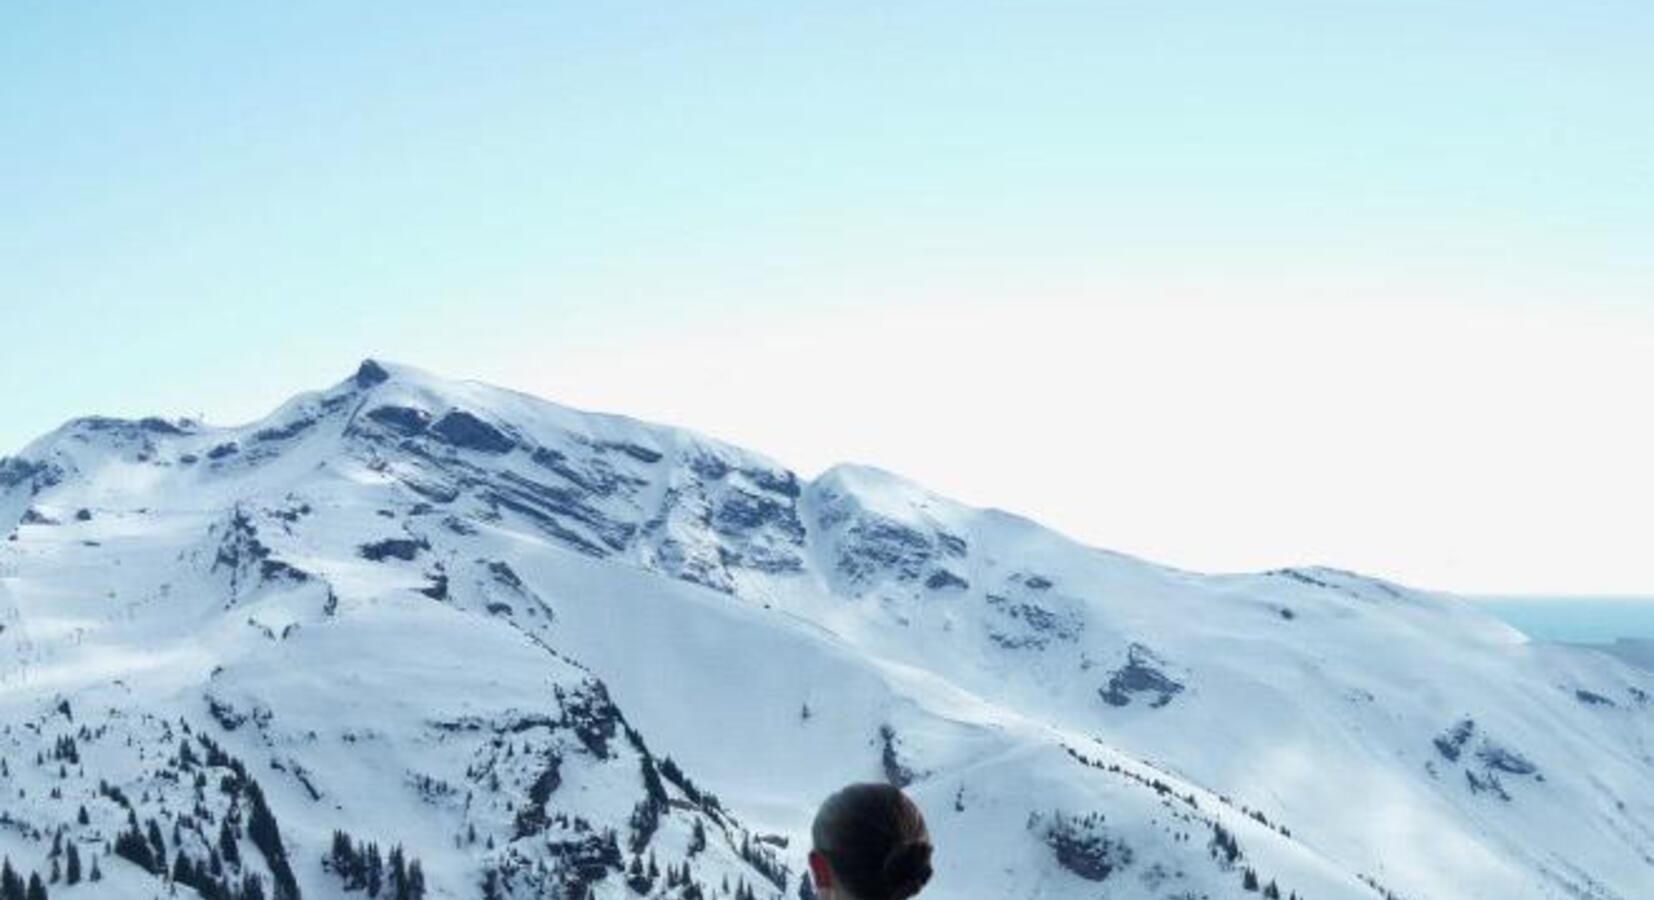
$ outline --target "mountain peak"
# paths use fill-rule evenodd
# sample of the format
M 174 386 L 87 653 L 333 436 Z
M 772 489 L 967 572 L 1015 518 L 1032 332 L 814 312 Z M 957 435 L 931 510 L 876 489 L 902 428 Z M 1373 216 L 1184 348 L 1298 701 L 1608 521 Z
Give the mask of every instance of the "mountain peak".
M 335 389 L 366 391 L 388 383 L 413 385 L 434 388 L 451 383 L 459 384 L 419 367 L 379 357 L 367 357 L 362 360 L 352 375 Z M 503 387 L 494 389 L 504 391 Z
M 383 365 L 370 358 L 362 361 L 354 376 L 355 383 L 358 388 L 366 389 L 390 379 L 390 374 Z

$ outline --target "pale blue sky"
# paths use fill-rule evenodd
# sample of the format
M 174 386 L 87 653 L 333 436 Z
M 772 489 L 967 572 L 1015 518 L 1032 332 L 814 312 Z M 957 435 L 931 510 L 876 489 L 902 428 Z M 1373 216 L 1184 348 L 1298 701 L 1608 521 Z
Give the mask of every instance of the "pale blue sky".
M 344 376 L 361 356 L 377 355 L 579 403 L 689 424 L 749 444 L 810 471 L 841 457 L 881 463 L 973 501 L 1025 511 L 1095 542 L 1205 568 L 1301 560 L 1340 562 L 1441 586 L 1491 590 L 1654 590 L 1654 573 L 1620 534 L 1649 491 L 1645 350 L 1654 347 L 1654 7 L 1646 3 L 10 3 L 0 10 L 0 454 L 76 414 L 201 414 L 234 422 Z M 1474 454 L 1536 446 L 1523 428 L 1554 422 L 1542 447 L 1509 463 L 1509 477 L 1548 485 L 1548 525 L 1467 546 L 1460 536 L 1490 532 L 1503 481 L 1456 494 Z M 1085 489 L 1040 478 L 1009 439 L 972 451 L 976 431 L 1035 421 L 1047 441 L 1097 463 Z M 1294 506 L 1281 498 L 1359 489 L 1368 474 L 1429 441 L 1462 448 L 1449 460 L 1421 455 L 1370 506 Z M 1596 552 L 1535 563 L 1584 520 Z M 1130 440 L 1093 429 L 1101 400 L 1129 413 Z M 1279 422 L 1354 407 L 1304 432 L 1283 436 Z M 1321 346 L 1314 370 L 1277 367 L 1296 347 Z M 1075 334 L 1119 342 L 1111 368 Z M 1186 423 L 1222 421 L 1221 440 L 1208 443 Z M 1589 470 L 1601 480 L 1577 490 L 1568 479 Z M 1260 525 L 1260 503 L 1288 504 Z M 1304 472 L 1339 458 L 1312 486 Z

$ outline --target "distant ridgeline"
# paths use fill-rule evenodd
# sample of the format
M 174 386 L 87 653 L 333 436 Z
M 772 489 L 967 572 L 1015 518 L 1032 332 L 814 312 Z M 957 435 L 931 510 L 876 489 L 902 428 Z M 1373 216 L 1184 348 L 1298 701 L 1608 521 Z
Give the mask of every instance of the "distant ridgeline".
M 1647 647 L 1654 644 L 1654 597 L 1551 597 L 1530 596 L 1526 597 L 1472 597 L 1477 606 L 1496 616 L 1536 640 L 1598 645 L 1607 650 L 1634 660 L 1648 662 Z

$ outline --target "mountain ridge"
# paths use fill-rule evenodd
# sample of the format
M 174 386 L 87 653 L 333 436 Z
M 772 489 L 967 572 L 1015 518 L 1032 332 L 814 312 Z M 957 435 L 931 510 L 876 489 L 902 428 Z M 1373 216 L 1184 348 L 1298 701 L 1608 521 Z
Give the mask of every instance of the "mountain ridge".
M 626 425 L 680 432 L 711 445 L 733 448 L 752 454 L 782 468 L 788 468 L 775 459 L 724 439 L 686 426 L 644 420 L 621 413 L 581 409 L 522 392 L 474 380 L 449 381 L 416 366 L 378 358 L 366 358 L 359 366 L 357 372 L 330 388 L 298 395 L 279 405 L 273 412 L 238 425 L 211 425 L 192 417 L 145 416 L 134 418 L 101 415 L 77 416 L 26 444 L 11 456 L 0 456 L 0 464 L 40 456 L 40 447 L 60 438 L 64 433 L 83 427 L 179 434 L 232 434 L 250 431 L 265 423 L 282 418 L 284 409 L 309 397 L 322 397 L 353 383 L 362 390 L 396 378 L 435 381 L 498 392 L 578 416 L 610 420 Z M 1087 550 L 1142 559 L 1110 548 L 1086 542 L 1045 525 L 1029 515 L 996 505 L 972 506 L 977 511 L 1032 526 Z M 912 486 L 919 484 L 912 478 L 871 462 L 847 461 L 834 462 L 806 480 L 834 477 L 836 473 L 862 472 Z M 1335 568 L 1315 563 L 1304 563 L 1286 567 L 1293 569 Z M 1197 571 L 1155 561 L 1162 568 L 1201 574 Z
M 318 896 L 350 896 L 349 854 L 332 854 L 331 830 L 408 848 L 434 896 L 712 896 L 800 894 L 809 805 L 843 779 L 876 777 L 910 785 L 938 833 L 938 889 L 965 895 L 1080 896 L 1102 885 L 1119 897 L 1244 896 L 1275 881 L 1282 896 L 1486 896 L 1631 898 L 1654 870 L 1654 799 L 1636 788 L 1654 769 L 1648 675 L 1595 656 L 1535 645 L 1458 599 L 1322 566 L 1205 576 L 1086 546 L 1014 513 L 963 506 L 873 466 L 839 465 L 806 480 L 768 457 L 682 428 L 572 409 L 517 393 L 370 360 L 337 386 L 295 397 L 261 420 L 229 428 L 162 420 L 74 419 L 0 464 L 0 754 L 17 761 L 54 733 L 80 735 L 55 704 L 104 711 L 102 722 L 185 775 L 180 728 L 267 770 L 216 768 L 236 786 L 225 806 L 187 798 L 111 750 L 102 774 L 58 778 L 57 791 L 94 803 L 89 826 L 59 797 L 25 804 L 32 831 L 0 828 L 0 851 L 44 869 L 55 828 L 94 848 L 120 831 L 122 814 L 172 825 L 190 866 L 213 868 L 209 822 L 242 822 L 255 792 L 284 825 L 291 877 L 254 846 L 218 874 Z M 143 867 L 104 855 L 104 869 L 127 890 L 146 890 Z M 15 765 L 20 790 L 49 791 L 54 768 Z M 336 712 L 313 699 L 337 682 L 360 694 Z M 122 787 L 125 807 L 88 786 L 100 780 Z

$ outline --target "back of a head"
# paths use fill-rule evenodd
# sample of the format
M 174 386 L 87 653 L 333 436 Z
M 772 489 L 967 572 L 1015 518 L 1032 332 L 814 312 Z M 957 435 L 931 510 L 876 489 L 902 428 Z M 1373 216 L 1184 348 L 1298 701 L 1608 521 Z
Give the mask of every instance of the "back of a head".
M 866 783 L 849 785 L 824 801 L 812 825 L 814 849 L 823 855 L 846 892 L 858 900 L 903 900 L 920 892 L 931 876 L 932 847 L 923 817 L 910 799 L 898 789 L 887 784 Z

